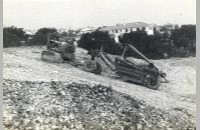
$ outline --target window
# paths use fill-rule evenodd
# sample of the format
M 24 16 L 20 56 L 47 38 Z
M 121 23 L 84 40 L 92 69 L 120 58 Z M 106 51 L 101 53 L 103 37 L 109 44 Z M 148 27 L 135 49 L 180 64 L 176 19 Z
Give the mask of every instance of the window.
M 141 28 L 136 28 L 137 31 L 141 30 L 139 29 Z
M 117 34 L 118 32 L 118 30 L 114 30 L 116 31 Z
M 145 31 L 145 27 L 142 27 L 142 31 Z
M 131 32 L 132 31 L 136 31 L 136 28 L 132 28 Z

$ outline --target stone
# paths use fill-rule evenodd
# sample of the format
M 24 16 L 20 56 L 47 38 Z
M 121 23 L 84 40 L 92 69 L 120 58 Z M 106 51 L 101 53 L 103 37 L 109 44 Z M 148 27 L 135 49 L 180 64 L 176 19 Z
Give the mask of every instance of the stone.
M 75 115 L 71 113 L 69 116 L 69 117 L 71 120 L 75 119 Z

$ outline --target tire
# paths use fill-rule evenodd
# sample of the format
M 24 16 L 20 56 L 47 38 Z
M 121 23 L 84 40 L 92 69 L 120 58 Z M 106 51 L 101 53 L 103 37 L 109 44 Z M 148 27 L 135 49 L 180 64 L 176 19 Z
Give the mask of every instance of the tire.
M 96 70 L 97 66 L 96 62 L 92 60 L 89 60 L 85 62 L 84 65 L 84 70 L 88 72 L 92 72 L 92 73 Z
M 102 67 L 100 63 L 98 62 L 96 62 L 96 68 L 93 73 L 97 74 L 101 74 L 102 70 Z
M 149 78 L 151 77 L 147 78 L 147 81 L 146 86 L 151 89 L 157 90 L 160 86 L 161 82 L 160 83 L 160 78 L 159 77 L 155 78 Z

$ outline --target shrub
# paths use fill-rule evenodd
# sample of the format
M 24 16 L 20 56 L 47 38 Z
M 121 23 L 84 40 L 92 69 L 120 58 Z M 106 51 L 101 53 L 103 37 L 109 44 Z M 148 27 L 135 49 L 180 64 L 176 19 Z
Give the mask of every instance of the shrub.
M 109 34 L 107 32 L 95 31 L 91 33 L 82 34 L 81 38 L 78 43 L 78 46 L 85 49 L 89 51 L 92 50 L 100 50 L 101 46 L 103 45 L 105 53 L 106 52 L 112 54 L 119 54 L 119 53 L 122 49 L 120 45 L 115 44 L 114 39 L 110 38 Z
M 38 30 L 31 40 L 30 40 L 28 44 L 31 45 L 46 45 L 47 43 L 47 37 L 48 33 L 58 33 L 57 30 L 58 29 L 52 28 L 42 28 Z M 57 39 L 59 38 L 57 36 L 52 36 Z
M 177 29 L 176 29 L 172 31 L 171 40 L 173 40 L 173 42 L 176 48 L 180 48 L 183 47 L 185 49 L 190 49 L 190 47 L 197 47 L 195 46 L 196 42 L 196 26 L 194 25 L 182 25 L 181 28 Z
M 137 32 L 132 32 L 124 34 L 120 40 L 120 42 L 133 45 L 136 49 L 137 49 L 144 55 L 148 58 L 153 59 L 158 59 L 163 58 L 163 54 L 166 53 L 171 53 L 171 49 L 169 45 L 167 50 L 165 47 L 167 47 L 161 43 L 161 35 L 158 34 L 154 35 L 146 35 L 148 34 L 144 31 L 135 31 Z M 141 57 L 135 52 L 129 49 L 126 54 L 128 56 L 133 56 L 139 58 Z
M 146 45 L 147 41 L 147 36 L 148 36 L 146 32 L 144 31 L 137 31 L 135 32 L 125 33 L 120 40 L 121 43 L 131 44 L 132 45 L 138 49 L 139 51 L 143 52 L 143 51 L 146 47 L 147 43 Z
M 7 27 L 3 28 L 3 47 L 14 47 L 22 45 L 20 43 L 20 41 L 24 40 L 24 42 L 27 38 L 27 36 L 23 30 L 23 28 L 19 28 L 12 26 L 11 27 Z
M 109 34 L 105 32 L 95 31 L 96 32 L 83 34 L 79 42 L 78 46 L 83 48 L 87 50 L 99 50 L 102 44 L 103 46 L 104 44 L 104 51 L 108 53 L 116 55 L 120 55 L 123 53 L 124 45 L 126 44 L 130 44 L 134 46 L 136 48 L 148 58 L 153 59 L 158 59 L 163 58 L 167 53 L 167 57 L 169 57 L 173 56 L 175 52 L 174 51 L 173 46 L 170 44 L 161 44 L 161 35 L 158 34 L 154 35 L 147 35 L 145 31 L 139 31 L 127 33 L 124 34 L 120 39 L 121 44 L 116 44 L 112 38 L 110 38 Z M 125 54 L 127 56 L 132 56 L 137 58 L 141 58 L 137 53 L 128 48 Z

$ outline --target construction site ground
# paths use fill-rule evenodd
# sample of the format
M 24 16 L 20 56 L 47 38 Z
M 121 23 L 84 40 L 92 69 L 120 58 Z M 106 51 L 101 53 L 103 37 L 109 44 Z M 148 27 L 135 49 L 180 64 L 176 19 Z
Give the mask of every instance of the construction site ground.
M 96 84 L 100 84 L 106 86 L 110 86 L 113 90 L 130 96 L 136 100 L 141 102 L 156 109 L 164 111 L 176 116 L 176 115 L 187 115 L 185 119 L 179 119 L 189 121 L 193 127 L 195 124 L 196 102 L 195 104 L 196 96 L 196 74 L 195 57 L 183 58 L 174 58 L 158 60 L 153 60 L 153 61 L 157 67 L 167 74 L 168 83 L 162 83 L 158 90 L 153 90 L 140 85 L 132 84 L 134 83 L 125 82 L 114 74 L 110 69 L 103 65 L 103 71 L 101 75 L 85 72 L 80 65 L 80 67 L 76 67 L 67 63 L 51 63 L 45 62 L 41 60 L 41 52 L 46 49 L 45 46 L 41 46 L 37 47 L 19 47 L 7 48 L 3 50 L 3 79 L 6 80 L 21 81 L 44 82 L 58 81 L 71 83 L 73 82 L 81 84 L 82 83 L 90 85 Z M 85 60 L 90 58 L 87 54 L 86 50 L 80 48 L 76 48 L 76 60 L 83 64 Z M 8 109 L 4 106 L 4 113 Z M 140 60 L 136 59 L 136 62 L 140 62 Z M 7 118 L 5 114 L 5 118 Z

